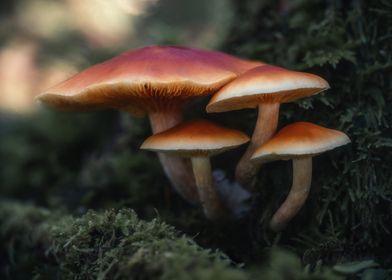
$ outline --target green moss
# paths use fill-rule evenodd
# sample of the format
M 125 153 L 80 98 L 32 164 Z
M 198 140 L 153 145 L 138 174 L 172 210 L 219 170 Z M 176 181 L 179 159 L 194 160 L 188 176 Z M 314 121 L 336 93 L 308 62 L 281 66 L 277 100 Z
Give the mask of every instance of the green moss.
M 244 279 L 243 275 L 239 272 L 229 270 L 229 260 L 223 254 L 203 250 L 190 239 L 184 236 L 180 236 L 175 229 L 155 219 L 150 222 L 146 222 L 139 220 L 133 211 L 125 210 L 117 211 L 107 211 L 101 214 L 89 212 L 82 217 L 71 221 L 65 220 L 61 223 L 52 227 L 53 242 L 49 251 L 60 261 L 62 274 L 71 279 L 76 273 L 80 279 L 92 278 L 104 279 L 186 279 L 191 275 L 195 279 L 213 279 L 214 275 L 221 277 L 233 273 L 230 279 Z M 197 275 L 203 275 L 202 278 Z
M 315 158 L 311 196 L 306 207 L 283 234 L 280 243 L 295 247 L 297 251 L 303 253 L 308 250 L 325 259 L 353 258 L 370 253 L 381 256 L 389 254 L 381 248 L 392 247 L 389 237 L 392 220 L 392 182 L 390 174 L 392 137 L 391 125 L 392 121 L 392 82 L 392 26 L 391 22 L 392 6 L 389 1 L 310 1 L 304 0 L 288 1 L 288 11 L 280 11 L 276 1 L 247 1 L 235 1 L 237 20 L 233 23 L 232 34 L 224 45 L 226 50 L 245 56 L 290 68 L 308 71 L 320 75 L 330 82 L 331 88 L 325 93 L 291 104 L 283 104 L 281 111 L 280 126 L 299 120 L 311 121 L 324 126 L 339 129 L 347 133 L 353 142 L 350 146 Z M 260 177 L 260 220 L 268 223 L 269 217 L 287 195 L 290 178 L 290 167 L 283 163 L 266 165 Z M 292 238 L 300 239 L 301 244 L 293 245 Z M 282 178 L 282 172 L 287 175 L 287 180 Z M 264 231 L 263 224 L 259 231 Z
M 236 265 L 223 253 L 202 248 L 191 239 L 158 219 L 147 222 L 139 219 L 134 211 L 125 209 L 117 211 L 110 210 L 99 213 L 90 211 L 78 218 L 48 211 L 42 208 L 4 201 L 0 206 L 0 227 L 1 253 L 6 261 L 1 271 L 9 279 L 22 279 L 34 277 L 34 279 L 52 279 L 56 274 L 62 279 L 204 279 L 223 279 L 234 280 L 257 279 L 266 275 L 271 275 L 269 279 L 340 279 L 329 270 L 321 268 L 317 271 L 307 271 L 303 268 L 299 259 L 290 253 L 273 250 L 271 261 L 266 263 L 261 269 L 257 268 L 246 271 Z
M 6 202 L 0 206 L 1 234 L 1 242 L 10 241 L 12 245 L 1 248 L 7 252 L 5 258 L 9 261 L 3 272 L 16 279 L 22 275 L 35 275 L 37 279 L 45 279 L 46 275 L 58 274 L 63 279 L 246 279 L 245 273 L 231 266 L 230 260 L 221 253 L 202 249 L 191 239 L 178 233 L 174 228 L 156 219 L 149 222 L 141 221 L 132 210 L 106 211 L 101 214 L 91 211 L 79 218 L 73 218 L 69 216 L 59 216 L 41 208 Z

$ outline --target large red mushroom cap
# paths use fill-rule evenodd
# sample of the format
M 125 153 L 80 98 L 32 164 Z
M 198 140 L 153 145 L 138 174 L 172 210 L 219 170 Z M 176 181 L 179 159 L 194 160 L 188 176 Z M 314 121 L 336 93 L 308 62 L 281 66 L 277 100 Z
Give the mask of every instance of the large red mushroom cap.
M 126 52 L 107 61 L 93 66 L 75 75 L 69 79 L 45 91 L 37 96 L 38 100 L 61 109 L 78 110 L 110 107 L 125 110 L 137 115 L 142 115 L 147 112 L 170 110 L 192 97 L 202 96 L 214 93 L 227 83 L 237 77 L 238 75 L 262 63 L 243 60 L 220 52 L 191 48 L 168 46 L 150 46 Z
M 49 105 L 66 110 L 81 110 L 105 108 L 113 108 L 123 110 L 137 116 L 141 116 L 147 113 L 149 116 L 153 132 L 157 133 L 169 129 L 182 121 L 182 104 L 192 98 L 215 93 L 224 85 L 235 78 L 240 74 L 263 63 L 244 60 L 219 52 L 192 48 L 168 46 L 150 46 L 129 51 L 100 64 L 95 65 L 75 75 L 69 79 L 49 89 L 37 96 L 38 100 Z M 167 155 L 159 154 L 160 159 L 165 171 L 173 185 L 183 197 L 192 203 L 196 203 L 197 197 L 194 188 L 194 182 L 189 165 L 185 160 Z

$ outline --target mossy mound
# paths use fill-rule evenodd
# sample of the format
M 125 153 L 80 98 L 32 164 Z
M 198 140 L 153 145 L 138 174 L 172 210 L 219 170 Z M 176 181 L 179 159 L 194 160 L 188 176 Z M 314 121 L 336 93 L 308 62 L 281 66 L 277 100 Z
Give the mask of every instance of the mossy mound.
M 127 209 L 117 210 L 108 210 L 101 213 L 90 211 L 78 218 L 40 208 L 3 200 L 0 209 L 0 232 L 2 264 L 1 271 L 5 279 L 24 279 L 28 278 L 41 279 L 194 279 L 224 279 L 233 280 L 262 279 L 262 275 L 270 275 L 271 279 L 321 279 L 332 280 L 341 278 L 327 269 L 320 269 L 311 273 L 303 269 L 300 260 L 289 253 L 275 252 L 270 263 L 266 262 L 264 266 L 247 271 L 242 269 L 221 252 L 201 248 L 194 240 L 180 233 L 171 226 L 157 219 L 147 222 L 139 219 L 134 211 Z

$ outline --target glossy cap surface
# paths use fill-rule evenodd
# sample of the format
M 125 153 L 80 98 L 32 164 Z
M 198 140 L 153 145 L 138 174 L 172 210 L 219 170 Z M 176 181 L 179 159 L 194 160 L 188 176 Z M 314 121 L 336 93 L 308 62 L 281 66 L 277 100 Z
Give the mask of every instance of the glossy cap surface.
M 282 103 L 291 102 L 301 98 L 313 95 L 329 88 L 329 84 L 325 80 L 318 76 L 313 74 L 303 72 L 293 71 L 271 65 L 264 65 L 252 69 L 246 72 L 231 82 L 226 85 L 215 94 L 211 99 L 207 107 L 207 112 L 220 112 L 248 108 L 255 108 L 261 103 Z
M 307 122 L 298 122 L 289 125 L 280 130 L 276 135 L 256 150 L 251 159 L 264 162 L 282 159 L 291 159 L 301 157 L 313 156 L 349 143 L 351 141 L 346 134 L 342 132 L 317 125 Z
M 242 132 L 232 129 L 226 128 L 205 120 L 197 120 L 183 123 L 168 130 L 151 136 L 145 140 L 140 149 L 145 149 L 160 152 L 167 152 L 183 156 L 211 156 L 236 147 L 249 141 L 249 137 Z
M 169 109 L 177 106 L 190 98 L 214 93 L 238 75 L 260 64 L 260 63 L 240 59 L 220 52 L 191 48 L 168 46 L 150 46 L 126 52 L 107 61 L 93 66 L 56 85 L 40 94 L 37 98 L 42 102 L 58 108 L 68 110 L 81 110 L 99 108 L 118 108 L 138 115 L 142 115 L 147 112 Z

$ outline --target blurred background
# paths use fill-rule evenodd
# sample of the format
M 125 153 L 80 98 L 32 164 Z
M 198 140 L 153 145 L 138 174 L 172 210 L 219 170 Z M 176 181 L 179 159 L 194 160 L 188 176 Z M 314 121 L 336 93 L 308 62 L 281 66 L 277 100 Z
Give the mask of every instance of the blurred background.
M 12 0 L 1 3 L 0 9 L 1 15 L 0 22 L 1 46 L 0 59 L 0 105 L 3 110 L 21 113 L 31 111 L 37 108 L 33 103 L 33 97 L 42 90 L 68 77 L 81 69 L 125 50 L 152 44 L 175 44 L 211 48 L 219 46 L 228 31 L 232 11 L 229 0 L 206 1 L 154 0 L 91 0 L 87 1 L 69 0 L 60 1 L 40 0 L 33 1 Z
M 154 207 L 165 204 L 159 199 L 162 192 L 173 195 L 170 187 L 153 153 L 140 153 L 138 147 L 151 132 L 147 119 L 134 119 L 126 114 L 110 110 L 96 112 L 80 112 L 65 113 L 40 106 L 33 98 L 47 88 L 70 77 L 81 70 L 131 49 L 156 44 L 167 44 L 219 49 L 229 32 L 234 10 L 230 0 L 207 1 L 153 0 L 56 0 L 16 0 L 0 3 L 0 159 L 1 163 L 0 174 L 1 187 L 0 194 L 12 198 L 19 198 L 48 207 L 59 206 L 78 213 L 79 206 L 82 212 L 90 208 L 104 209 L 106 204 L 118 206 L 118 200 L 104 199 L 106 195 L 125 198 L 126 206 L 137 207 L 128 201 L 138 201 L 141 212 L 147 209 L 151 215 L 155 215 Z M 194 115 L 203 114 L 206 100 L 196 101 Z M 156 196 L 150 201 L 143 201 L 149 195 Z
M 0 272 L 8 279 L 31 279 L 32 275 L 40 275 L 65 272 L 79 274 L 77 263 L 86 260 L 75 256 L 65 257 L 65 247 L 59 250 L 55 262 L 46 251 L 41 239 L 52 241 L 47 232 L 57 218 L 69 215 L 82 216 L 90 209 L 98 210 L 133 208 L 142 219 L 159 218 L 192 237 L 198 244 L 208 249 L 219 249 L 244 269 L 263 263 L 266 251 L 279 245 L 298 255 L 301 264 L 314 272 L 322 265 L 330 266 L 356 261 L 361 265 L 342 267 L 350 279 L 387 279 L 387 270 L 392 268 L 391 242 L 392 222 L 392 78 L 392 3 L 388 0 L 363 1 L 359 0 L 129 0 L 8 0 L 0 3 Z M 289 162 L 276 162 L 265 166 L 259 176 L 259 185 L 249 204 L 251 208 L 249 215 L 231 224 L 219 225 L 206 221 L 200 210 L 185 203 L 172 189 L 162 170 L 155 154 L 139 151 L 139 145 L 151 134 L 148 120 L 132 118 L 128 114 L 110 110 L 87 112 L 60 112 L 35 104 L 34 97 L 43 90 L 94 64 L 101 62 L 127 50 L 153 44 L 172 44 L 221 50 L 241 57 L 263 61 L 292 69 L 318 74 L 330 83 L 331 89 L 324 93 L 294 103 L 282 105 L 278 128 L 296 121 L 308 121 L 343 131 L 351 138 L 353 144 L 315 158 L 311 195 L 306 205 L 283 233 L 273 234 L 267 228 L 268 221 L 287 194 L 291 179 L 291 166 Z M 206 114 L 204 110 L 208 97 L 192 102 L 185 118 L 204 117 L 251 134 L 257 112 L 248 110 L 217 114 Z M 221 155 L 213 160 L 213 166 L 224 170 L 230 180 L 243 149 Z M 365 268 L 376 269 L 369 271 L 369 278 L 360 278 Z M 86 275 L 97 269 L 93 261 Z M 372 260 L 378 264 L 361 264 L 362 260 Z M 289 274 L 276 279 L 292 279 Z M 332 278 L 297 278 L 302 279 L 341 279 Z M 122 269 L 114 265 L 115 273 Z

